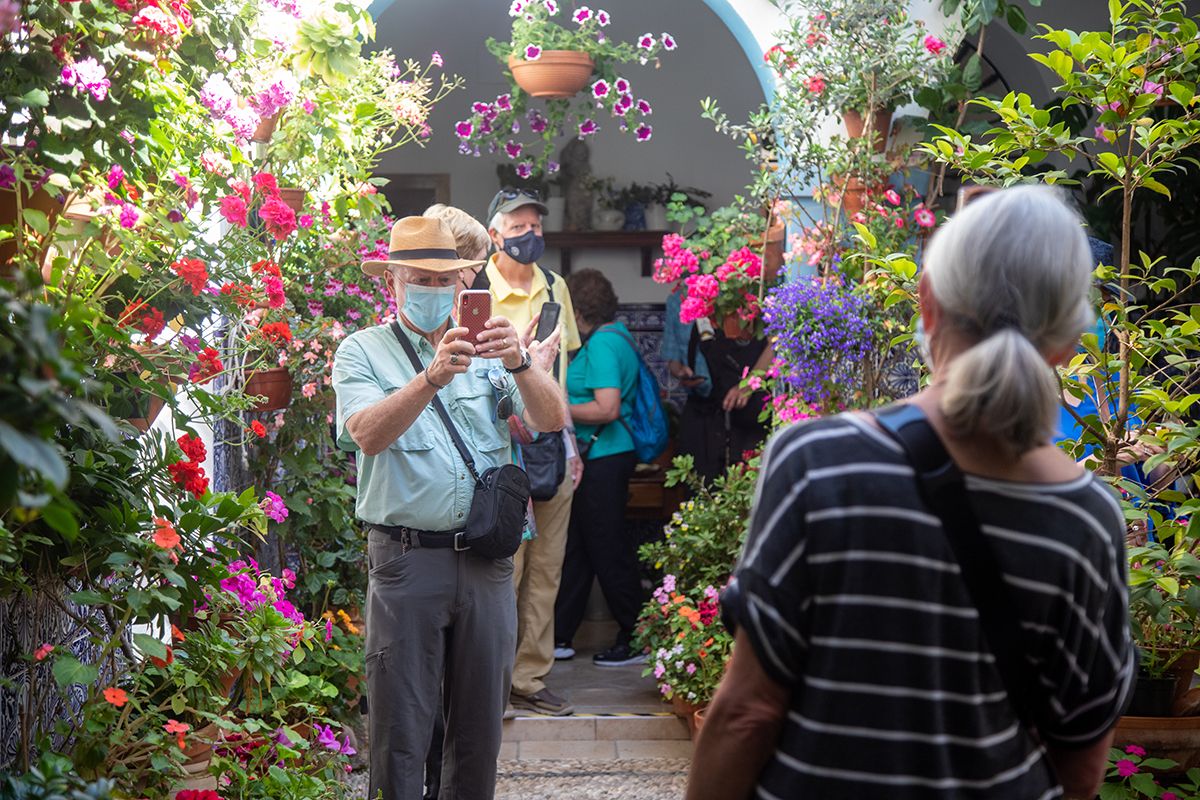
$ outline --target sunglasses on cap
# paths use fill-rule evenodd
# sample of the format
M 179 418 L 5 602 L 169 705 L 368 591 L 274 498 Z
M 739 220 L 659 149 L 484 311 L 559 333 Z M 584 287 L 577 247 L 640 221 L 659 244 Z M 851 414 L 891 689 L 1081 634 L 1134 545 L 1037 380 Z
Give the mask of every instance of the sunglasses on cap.
M 536 189 L 524 188 L 517 189 L 510 187 L 504 187 L 499 191 L 497 196 L 505 200 L 510 200 L 515 199 L 520 196 L 524 196 L 536 201 L 540 201 L 540 194 Z

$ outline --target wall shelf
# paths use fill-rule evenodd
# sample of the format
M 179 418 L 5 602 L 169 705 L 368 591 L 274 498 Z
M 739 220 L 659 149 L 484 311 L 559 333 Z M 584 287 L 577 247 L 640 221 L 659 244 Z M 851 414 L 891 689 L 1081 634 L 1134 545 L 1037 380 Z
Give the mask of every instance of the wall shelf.
M 667 231 L 630 231 L 618 230 L 614 231 L 545 232 L 544 237 L 547 248 L 558 248 L 561 252 L 561 273 L 565 276 L 571 273 L 572 251 L 576 249 L 615 249 L 624 248 L 641 250 L 641 273 L 643 277 L 651 277 L 653 273 L 653 263 L 655 252 L 661 250 L 662 237 L 671 232 Z

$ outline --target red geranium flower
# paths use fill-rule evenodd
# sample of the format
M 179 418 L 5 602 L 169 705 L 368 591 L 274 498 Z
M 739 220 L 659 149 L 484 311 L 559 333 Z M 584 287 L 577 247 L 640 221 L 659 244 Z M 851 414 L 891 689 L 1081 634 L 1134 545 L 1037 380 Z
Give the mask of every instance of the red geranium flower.
M 201 499 L 208 490 L 208 480 L 200 464 L 190 461 L 181 461 L 168 465 L 168 469 L 175 484 L 194 495 L 197 499 Z
M 197 361 L 192 364 L 189 370 L 189 380 L 198 384 L 206 383 L 223 370 L 223 365 L 218 356 L 218 352 L 213 347 L 207 347 L 198 354 Z
M 175 262 L 171 269 L 191 287 L 193 295 L 199 296 L 210 278 L 204 261 L 194 258 L 184 258 Z
M 206 457 L 206 449 L 203 440 L 199 437 L 194 437 L 186 433 L 177 438 L 177 443 L 187 458 L 192 461 L 202 462 Z
M 161 311 L 148 305 L 140 298 L 129 302 L 119 317 L 118 326 L 125 327 L 132 324 L 149 337 L 154 338 L 165 328 L 165 321 Z
M 252 296 L 253 292 L 253 287 L 248 284 L 242 283 L 227 282 L 221 288 L 221 294 L 234 296 L 234 302 L 240 305 L 249 305 L 255 302 Z
M 276 179 L 272 174 L 263 172 L 253 176 L 253 181 L 257 189 L 265 195 L 272 196 L 278 196 L 279 191 Z
M 263 259 L 251 265 L 252 274 L 260 274 L 264 273 L 278 277 L 282 277 L 280 268 L 276 263 L 269 259 Z
M 281 345 L 292 340 L 292 333 L 289 326 L 286 322 L 274 322 L 262 325 L 260 331 L 266 338 L 277 345 Z
M 261 438 L 267 435 L 266 429 L 262 422 L 258 420 L 251 421 L 250 429 L 254 434 Z
M 229 223 L 244 228 L 248 225 L 247 216 L 248 208 L 245 200 L 236 194 L 224 196 L 220 201 L 220 213 Z
M 267 230 L 277 241 L 281 241 L 297 229 L 297 225 L 294 211 L 278 197 L 272 197 L 264 202 L 259 210 L 259 214 Z
M 227 185 L 234 191 L 242 197 L 244 201 L 248 204 L 251 198 L 252 190 L 249 184 L 242 180 L 230 178 Z

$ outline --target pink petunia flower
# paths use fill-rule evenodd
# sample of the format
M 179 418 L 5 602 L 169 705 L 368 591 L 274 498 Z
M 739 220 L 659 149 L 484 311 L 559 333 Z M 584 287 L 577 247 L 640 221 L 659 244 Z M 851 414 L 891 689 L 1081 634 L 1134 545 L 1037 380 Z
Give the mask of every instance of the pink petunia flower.
M 536 45 L 531 45 L 526 46 L 524 53 L 524 59 L 527 61 L 534 61 L 539 59 L 542 52 L 542 48 Z
M 947 47 L 946 43 L 937 37 L 932 35 L 927 35 L 924 39 L 923 43 L 926 50 L 933 55 L 940 55 Z
M 636 104 L 638 113 L 644 116 L 650 115 L 653 113 L 651 104 L 644 99 L 639 99 Z
M 595 133 L 598 129 L 597 123 L 591 119 L 586 119 L 578 125 L 579 135 L 581 138 Z
M 510 141 L 504 147 L 506 155 L 510 159 L 516 159 L 520 157 L 522 152 L 522 144 Z
M 444 66 L 444 61 L 442 57 L 438 51 L 434 51 L 431 57 L 431 64 L 435 66 L 440 68 Z
M 677 47 L 677 41 L 668 33 L 664 31 L 661 35 L 661 40 L 664 50 L 669 51 L 674 51 Z
M 594 98 L 598 99 L 603 98 L 608 96 L 611 90 L 609 83 L 603 79 L 599 79 L 592 84 L 592 93 Z
M 511 95 L 507 93 L 497 96 L 495 103 L 496 108 L 502 111 L 507 111 L 511 110 Z
M 455 124 L 455 134 L 461 139 L 465 140 L 470 138 L 474 131 L 474 125 L 469 121 L 461 121 Z
M 514 1 L 510 4 L 509 15 L 515 17 L 520 15 L 524 10 L 525 4 L 524 0 L 512 0 Z
M 603 10 L 597 10 L 595 13 L 596 20 L 601 27 L 608 26 L 611 20 L 609 13 Z
M 631 84 L 625 77 L 619 77 L 614 80 L 613 87 L 618 94 L 625 95 L 631 93 Z
M 592 18 L 593 14 L 590 8 L 586 6 L 581 6 L 572 16 L 573 21 L 581 25 L 583 24 Z
M 518 176 L 523 179 L 527 179 L 532 176 L 532 164 L 529 162 L 522 162 L 516 166 L 516 172 Z
M 637 45 L 638 48 L 646 50 L 651 50 L 655 46 L 656 38 L 650 33 L 646 33 L 638 38 Z
M 645 142 L 650 140 L 652 136 L 652 126 L 644 124 L 640 124 L 635 131 L 635 139 L 639 142 Z
M 556 0 L 543 0 L 543 3 L 546 9 L 549 14 L 553 15 L 557 13 L 558 7 Z
M 914 219 L 917 225 L 922 228 L 932 228 L 936 223 L 936 216 L 930 209 L 923 207 L 919 207 L 914 214 Z M 899 216 L 896 220 L 900 221 Z

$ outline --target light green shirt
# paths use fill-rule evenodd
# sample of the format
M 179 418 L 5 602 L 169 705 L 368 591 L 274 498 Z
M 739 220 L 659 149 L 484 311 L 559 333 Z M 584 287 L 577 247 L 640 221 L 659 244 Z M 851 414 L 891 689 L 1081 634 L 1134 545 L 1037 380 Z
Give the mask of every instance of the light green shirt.
M 359 450 L 356 516 L 367 523 L 440 531 L 460 529 L 465 524 L 476 485 L 436 410 L 429 404 L 409 428 L 381 453 L 370 457 Z M 381 325 L 351 334 L 337 348 L 332 372 L 337 401 L 337 443 L 343 450 L 358 450 L 345 425 L 353 415 L 383 400 L 387 395 L 407 385 L 417 374 L 389 325 Z M 465 444 L 471 450 L 478 472 L 512 462 L 510 432 L 505 420 L 496 420 L 496 396 L 486 374 L 489 367 L 502 366 L 498 359 L 474 359 L 468 373 L 456 375 L 449 385 L 438 393 Z M 426 339 L 402 326 L 424 365 L 431 363 L 435 351 Z M 524 408 L 513 378 L 506 374 L 518 415 Z

